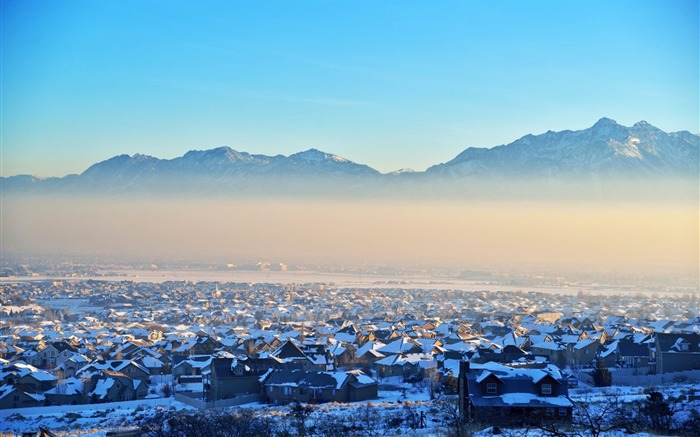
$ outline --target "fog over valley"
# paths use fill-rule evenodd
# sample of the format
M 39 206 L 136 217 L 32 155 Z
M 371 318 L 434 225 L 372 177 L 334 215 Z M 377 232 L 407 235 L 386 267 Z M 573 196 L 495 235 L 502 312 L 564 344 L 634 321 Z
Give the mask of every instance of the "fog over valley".
M 169 260 L 187 259 L 274 261 L 361 265 L 365 263 L 382 263 L 395 266 L 408 265 L 475 267 L 496 269 L 555 266 L 570 270 L 589 269 L 611 271 L 667 273 L 677 275 L 697 275 L 698 257 L 698 209 L 692 202 L 621 203 L 589 202 L 421 201 L 332 201 L 265 199 L 258 200 L 212 199 L 52 198 L 8 196 L 3 199 L 2 219 L 4 228 L 13 231 L 2 233 L 5 253 L 51 254 L 103 254 L 141 261 L 153 258 Z

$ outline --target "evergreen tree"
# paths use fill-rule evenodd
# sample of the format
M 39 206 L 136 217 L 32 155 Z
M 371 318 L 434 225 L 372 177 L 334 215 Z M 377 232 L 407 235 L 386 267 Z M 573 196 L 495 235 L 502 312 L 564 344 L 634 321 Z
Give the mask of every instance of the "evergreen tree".
M 599 359 L 597 362 L 596 368 L 592 374 L 595 387 L 604 387 L 612 385 L 612 377 L 611 373 L 603 361 Z
M 673 417 L 674 413 L 668 400 L 664 399 L 663 393 L 651 390 L 641 409 L 640 414 L 642 421 L 646 422 L 649 428 L 654 431 L 666 433 L 670 431 L 673 421 Z

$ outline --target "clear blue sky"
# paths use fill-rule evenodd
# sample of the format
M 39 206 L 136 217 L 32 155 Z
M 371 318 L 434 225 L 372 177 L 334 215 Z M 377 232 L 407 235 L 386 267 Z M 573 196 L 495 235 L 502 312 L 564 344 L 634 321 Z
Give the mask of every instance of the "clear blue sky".
M 331 2 L 289 1 L 2 1 L 2 175 L 29 174 L 55 176 L 81 172 L 91 164 L 121 153 L 143 153 L 170 159 L 193 149 L 207 149 L 224 145 L 250 153 L 287 154 L 315 147 L 386 172 L 407 167 L 419 169 L 451 159 L 468 146 L 489 147 L 512 141 L 528 133 L 588 127 L 604 115 L 628 126 L 643 119 L 667 131 L 699 131 L 699 37 L 697 0 L 621 1 L 385 1 Z

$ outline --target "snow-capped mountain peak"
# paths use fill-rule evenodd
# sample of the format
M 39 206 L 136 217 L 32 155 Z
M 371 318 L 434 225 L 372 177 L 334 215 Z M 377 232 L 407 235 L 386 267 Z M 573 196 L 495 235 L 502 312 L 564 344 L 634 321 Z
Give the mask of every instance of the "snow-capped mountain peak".
M 609 118 L 601 118 L 590 128 L 577 131 L 548 132 L 540 135 L 527 135 L 509 144 L 487 149 L 468 148 L 451 161 L 429 168 L 427 174 L 459 176 L 491 175 L 505 177 L 518 175 L 561 176 L 605 175 L 610 176 L 652 175 L 675 176 L 698 176 L 699 137 L 686 132 L 667 133 L 642 120 L 631 127 L 626 127 Z
M 312 148 L 305 151 L 290 155 L 289 158 L 293 160 L 299 160 L 315 162 L 327 161 L 342 162 L 351 162 L 346 159 L 339 156 L 327 153 L 314 148 Z
M 227 146 L 206 150 L 191 150 L 182 156 L 172 159 L 161 159 L 142 154 L 115 156 L 91 166 L 80 175 L 44 179 L 16 176 L 0 179 L 3 190 L 34 192 L 115 192 L 119 193 L 158 192 L 186 192 L 209 193 L 232 192 L 249 195 L 255 192 L 278 193 L 322 192 L 329 194 L 348 192 L 366 193 L 375 190 L 398 193 L 408 190 L 432 190 L 430 184 L 437 182 L 441 188 L 453 186 L 457 189 L 465 184 L 458 179 L 487 181 L 526 177 L 532 180 L 544 179 L 555 182 L 569 178 L 632 177 L 653 180 L 657 178 L 698 178 L 699 166 L 700 136 L 686 132 L 667 133 L 642 120 L 628 128 L 608 118 L 602 118 L 589 128 L 580 130 L 548 131 L 538 135 L 529 134 L 509 144 L 488 148 L 467 148 L 450 161 L 431 167 L 424 172 L 401 170 L 384 175 L 368 166 L 314 148 L 287 156 L 268 156 L 237 151 Z

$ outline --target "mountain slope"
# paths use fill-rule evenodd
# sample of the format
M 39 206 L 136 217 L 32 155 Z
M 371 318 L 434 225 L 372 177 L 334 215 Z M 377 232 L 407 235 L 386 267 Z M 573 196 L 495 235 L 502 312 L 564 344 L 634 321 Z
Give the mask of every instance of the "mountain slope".
M 431 167 L 425 172 L 432 175 L 471 176 L 610 176 L 692 176 L 698 174 L 698 136 L 687 132 L 667 133 L 643 121 L 631 127 L 621 126 L 611 119 L 603 118 L 590 128 L 578 131 L 549 132 L 539 135 L 527 135 L 512 143 L 488 149 L 480 148 L 468 148 L 451 161 Z

